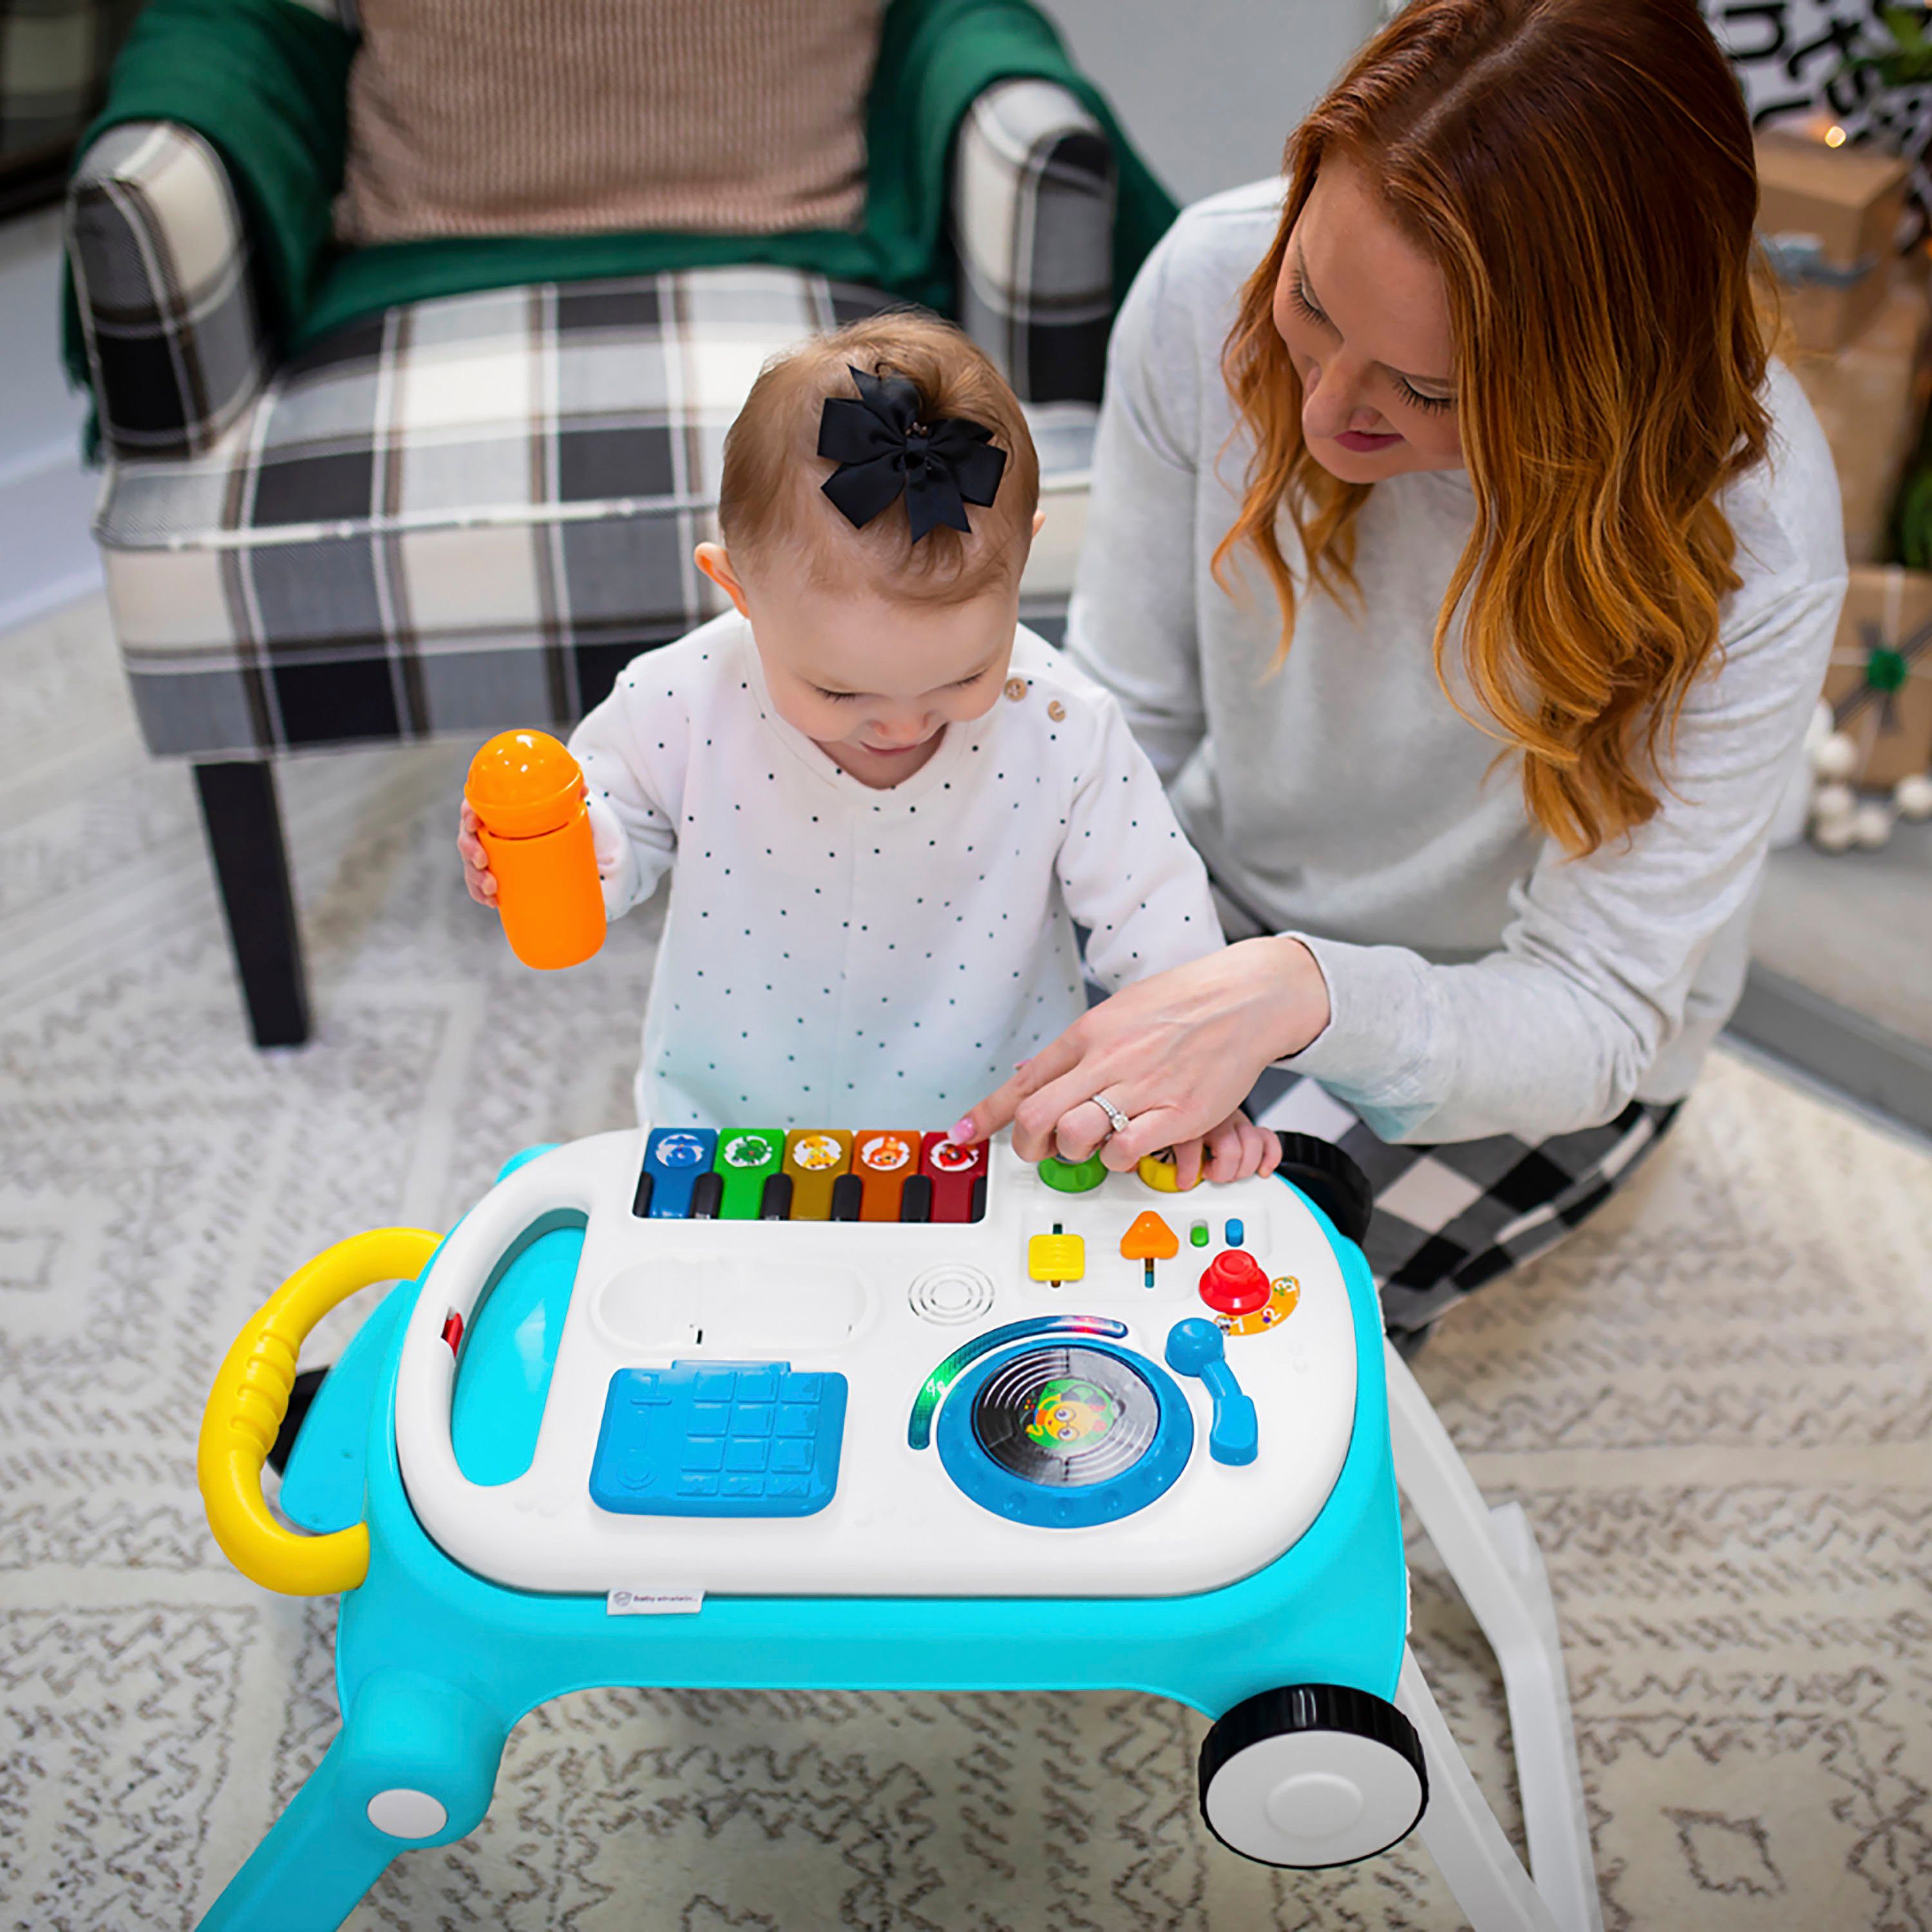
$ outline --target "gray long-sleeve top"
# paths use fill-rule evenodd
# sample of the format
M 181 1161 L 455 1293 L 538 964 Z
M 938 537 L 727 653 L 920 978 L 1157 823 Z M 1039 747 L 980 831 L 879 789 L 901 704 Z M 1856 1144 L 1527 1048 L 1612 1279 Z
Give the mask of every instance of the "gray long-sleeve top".
M 1387 1139 L 1438 1142 L 1508 1132 L 1533 1141 L 1610 1119 L 1630 1100 L 1681 1097 L 1738 994 L 1768 826 L 1820 689 L 1846 581 L 1838 494 L 1827 447 L 1802 393 L 1781 368 L 1767 380 L 1774 430 L 1771 457 L 1726 495 L 1742 584 L 1723 606 L 1721 662 L 1693 688 L 1669 753 L 1660 809 L 1645 826 L 1572 860 L 1526 814 L 1517 762 L 1457 711 L 1438 682 L 1430 646 L 1439 604 L 1473 518 L 1466 472 L 1406 474 L 1376 486 L 1358 520 L 1359 611 L 1305 596 L 1286 663 L 1270 673 L 1280 633 L 1278 606 L 1258 563 L 1238 564 L 1234 596 L 1216 586 L 1208 560 L 1235 516 L 1250 444 L 1238 433 L 1218 364 L 1241 285 L 1270 244 L 1282 187 L 1276 181 L 1226 194 L 1186 211 L 1143 268 L 1116 326 L 1067 647 L 1080 665 L 1117 695 L 1223 895 L 1229 931 L 1293 932 L 1306 940 L 1328 982 L 1333 1017 L 1318 1039 L 1286 1064 L 1319 1078 Z M 1472 716 L 1457 630 L 1450 635 L 1445 668 Z

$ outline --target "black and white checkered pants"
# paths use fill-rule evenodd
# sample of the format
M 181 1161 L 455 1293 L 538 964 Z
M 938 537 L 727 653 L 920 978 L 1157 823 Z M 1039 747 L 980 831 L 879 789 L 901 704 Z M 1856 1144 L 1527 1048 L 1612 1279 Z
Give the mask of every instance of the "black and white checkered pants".
M 1398 1340 L 1418 1335 L 1461 1298 L 1547 1250 L 1597 1209 L 1628 1178 L 1674 1120 L 1679 1105 L 1631 1102 L 1610 1123 L 1532 1144 L 1507 1135 L 1438 1144 L 1394 1144 L 1381 1141 L 1349 1108 L 1310 1078 L 1273 1068 L 1264 1073 L 1247 1102 L 1250 1117 L 1268 1127 L 1310 1133 L 1336 1144 L 1360 1166 L 1370 1181 L 1376 1204 L 1364 1250 L 1379 1290 L 1387 1330 Z

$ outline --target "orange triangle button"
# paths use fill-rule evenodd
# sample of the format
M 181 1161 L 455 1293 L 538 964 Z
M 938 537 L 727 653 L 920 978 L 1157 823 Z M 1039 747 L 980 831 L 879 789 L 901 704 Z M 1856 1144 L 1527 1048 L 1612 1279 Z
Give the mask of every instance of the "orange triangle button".
M 1159 1214 L 1150 1210 L 1141 1213 L 1121 1239 L 1120 1252 L 1125 1259 L 1139 1261 L 1172 1258 L 1179 1252 L 1179 1238 Z

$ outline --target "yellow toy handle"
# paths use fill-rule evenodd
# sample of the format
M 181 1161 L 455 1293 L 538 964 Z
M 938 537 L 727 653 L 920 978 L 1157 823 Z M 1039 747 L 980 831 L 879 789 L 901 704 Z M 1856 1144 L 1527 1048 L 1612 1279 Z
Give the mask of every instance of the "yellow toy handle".
M 315 1538 L 292 1532 L 272 1517 L 262 1496 L 260 1472 L 288 1409 L 301 1345 L 322 1316 L 352 1294 L 383 1280 L 408 1281 L 422 1274 L 441 1238 L 422 1229 L 386 1228 L 365 1232 L 335 1244 L 298 1270 L 256 1312 L 236 1339 L 219 1370 L 204 1410 L 197 1450 L 197 1479 L 210 1527 L 220 1549 L 238 1570 L 256 1582 L 286 1594 L 322 1596 L 356 1588 L 364 1581 L 368 1564 L 368 1535 L 364 1523 Z

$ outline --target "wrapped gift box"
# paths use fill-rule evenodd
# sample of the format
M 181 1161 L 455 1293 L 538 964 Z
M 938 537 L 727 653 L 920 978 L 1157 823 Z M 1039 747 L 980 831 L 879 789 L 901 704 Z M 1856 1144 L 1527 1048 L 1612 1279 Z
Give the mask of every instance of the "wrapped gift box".
M 1802 133 L 1780 130 L 1762 134 L 1756 142 L 1760 195 L 1758 230 L 1768 260 L 1778 278 L 1784 313 L 1801 347 L 1814 352 L 1833 350 L 1847 342 L 1870 322 L 1886 298 L 1891 262 L 1908 184 L 1908 163 L 1868 147 L 1829 146 Z
M 1932 575 L 1903 569 L 1853 567 L 1824 688 L 1836 729 L 1849 735 L 1859 751 L 1859 763 L 1848 782 L 1861 788 L 1888 788 L 1932 766 Z
M 1847 558 L 1854 564 L 1878 562 L 1888 554 L 1891 512 L 1905 468 L 1916 445 L 1932 383 L 1932 300 L 1918 279 L 1886 267 L 1883 302 L 1868 327 L 1833 352 L 1804 352 L 1786 336 L 1779 349 L 1813 404 L 1832 451 L 1840 487 Z

